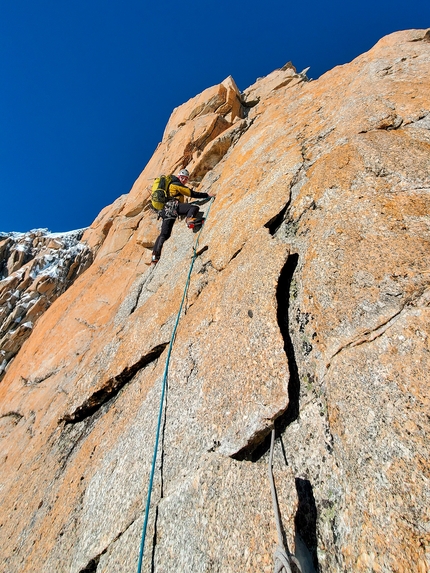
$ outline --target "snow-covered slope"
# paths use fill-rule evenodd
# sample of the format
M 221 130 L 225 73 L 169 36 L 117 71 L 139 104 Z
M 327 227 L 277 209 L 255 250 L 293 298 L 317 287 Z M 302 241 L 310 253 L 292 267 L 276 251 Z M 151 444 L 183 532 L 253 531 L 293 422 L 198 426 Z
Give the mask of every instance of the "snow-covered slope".
M 59 295 L 63 293 L 92 262 L 92 252 L 86 245 L 80 242 L 84 229 L 76 230 L 64 233 L 51 233 L 46 229 L 38 229 L 23 233 L 0 233 L 0 379 L 2 378 L 9 364 L 30 334 L 35 322 Z

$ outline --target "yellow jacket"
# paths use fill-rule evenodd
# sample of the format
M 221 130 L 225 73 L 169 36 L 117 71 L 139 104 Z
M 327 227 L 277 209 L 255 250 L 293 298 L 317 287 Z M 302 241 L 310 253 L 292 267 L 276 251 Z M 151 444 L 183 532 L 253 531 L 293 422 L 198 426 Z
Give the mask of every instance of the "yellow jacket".
M 172 174 L 172 180 L 170 184 L 168 189 L 170 197 L 178 200 L 179 202 L 184 203 L 185 201 L 185 197 L 200 198 L 207 198 L 210 196 L 206 193 L 197 192 L 185 186 L 180 182 L 179 178 Z
M 176 176 L 172 175 L 172 180 L 170 184 L 168 189 L 170 197 L 176 199 L 181 203 L 185 202 L 185 197 L 192 197 L 192 190 L 182 184 Z

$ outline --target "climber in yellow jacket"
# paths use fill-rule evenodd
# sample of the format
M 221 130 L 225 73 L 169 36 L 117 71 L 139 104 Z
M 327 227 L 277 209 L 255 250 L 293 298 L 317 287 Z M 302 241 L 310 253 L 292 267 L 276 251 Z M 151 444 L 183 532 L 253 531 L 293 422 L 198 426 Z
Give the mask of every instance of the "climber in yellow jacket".
M 169 199 L 160 213 L 160 217 L 163 219 L 160 234 L 155 242 L 152 255 L 152 264 L 156 264 L 159 260 L 164 242 L 170 237 L 174 224 L 178 216 L 186 216 L 186 221 L 189 226 L 194 223 L 199 207 L 192 203 L 185 203 L 185 197 L 198 198 L 212 198 L 215 196 L 205 193 L 200 193 L 193 190 L 186 186 L 189 180 L 189 171 L 183 168 L 178 174 L 178 176 L 172 175 L 168 189 Z

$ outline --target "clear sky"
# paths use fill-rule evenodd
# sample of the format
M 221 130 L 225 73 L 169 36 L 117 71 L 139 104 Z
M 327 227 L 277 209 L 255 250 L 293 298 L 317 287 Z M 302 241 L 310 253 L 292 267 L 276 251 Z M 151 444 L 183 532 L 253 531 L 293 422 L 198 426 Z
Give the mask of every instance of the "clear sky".
M 315 79 L 336 65 L 345 63 L 369 49 L 383 36 L 397 30 L 430 27 L 430 0 L 363 0 L 356 2 L 329 0 L 325 2 L 275 0 L 235 2 L 231 1 L 107 0 L 0 0 L 0 186 L 1 192 L 0 231 L 24 231 L 45 226 L 55 233 L 89 226 L 101 209 L 129 190 L 155 149 L 173 108 L 232 74 L 240 90 L 244 90 L 256 80 L 291 60 L 299 71 L 310 65 L 309 76 Z

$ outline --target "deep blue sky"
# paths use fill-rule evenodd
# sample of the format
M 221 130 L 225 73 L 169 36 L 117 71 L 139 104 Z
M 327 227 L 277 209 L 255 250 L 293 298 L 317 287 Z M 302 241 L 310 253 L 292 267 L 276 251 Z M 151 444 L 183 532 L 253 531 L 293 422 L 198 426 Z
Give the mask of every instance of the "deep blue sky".
M 0 186 L 1 192 L 0 231 L 23 231 L 45 226 L 55 233 L 89 226 L 101 209 L 129 190 L 155 149 L 170 115 L 175 107 L 231 74 L 241 90 L 291 60 L 299 71 L 310 65 L 309 76 L 315 79 L 336 65 L 345 63 L 372 47 L 383 36 L 396 30 L 430 27 L 430 0 L 364 0 L 360 2 L 279 0 L 237 2 L 231 1 L 108 0 L 0 0 Z

